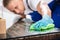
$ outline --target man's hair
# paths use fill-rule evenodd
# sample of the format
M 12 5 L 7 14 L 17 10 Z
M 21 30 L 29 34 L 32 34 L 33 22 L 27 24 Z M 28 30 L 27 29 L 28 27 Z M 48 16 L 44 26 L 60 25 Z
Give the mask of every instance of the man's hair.
M 3 0 L 3 6 L 6 7 L 9 3 L 11 0 Z

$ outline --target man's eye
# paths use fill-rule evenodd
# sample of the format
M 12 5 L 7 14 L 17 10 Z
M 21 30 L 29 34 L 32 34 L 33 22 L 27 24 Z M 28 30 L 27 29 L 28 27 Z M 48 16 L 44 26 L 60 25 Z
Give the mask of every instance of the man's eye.
M 17 9 L 17 7 L 14 8 Z

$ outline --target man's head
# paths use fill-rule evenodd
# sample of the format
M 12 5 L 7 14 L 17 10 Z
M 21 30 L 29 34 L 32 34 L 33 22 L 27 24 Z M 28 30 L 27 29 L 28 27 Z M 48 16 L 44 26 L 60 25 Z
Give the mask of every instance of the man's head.
M 23 14 L 23 13 L 25 9 L 24 7 L 23 0 L 3 0 L 3 3 L 4 7 L 5 7 L 11 11 L 16 13 L 19 14 Z

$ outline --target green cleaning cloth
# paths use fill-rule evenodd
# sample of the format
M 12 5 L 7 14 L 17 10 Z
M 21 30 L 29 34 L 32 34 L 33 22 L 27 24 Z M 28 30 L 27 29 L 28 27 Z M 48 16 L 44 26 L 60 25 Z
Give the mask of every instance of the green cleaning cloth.
M 49 24 L 46 26 L 42 26 L 38 28 L 34 28 L 34 24 L 33 23 L 30 27 L 30 31 L 44 31 L 48 30 L 53 29 L 55 25 L 53 24 Z

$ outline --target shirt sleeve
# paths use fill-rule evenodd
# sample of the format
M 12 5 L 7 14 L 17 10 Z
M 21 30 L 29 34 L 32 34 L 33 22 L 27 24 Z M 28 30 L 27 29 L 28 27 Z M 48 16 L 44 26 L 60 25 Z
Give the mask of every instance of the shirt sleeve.
M 42 0 L 30 0 L 30 7 L 34 10 L 36 10 L 38 3 Z

